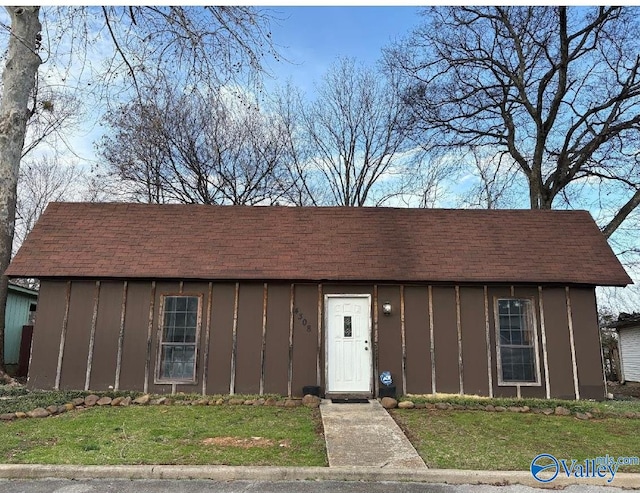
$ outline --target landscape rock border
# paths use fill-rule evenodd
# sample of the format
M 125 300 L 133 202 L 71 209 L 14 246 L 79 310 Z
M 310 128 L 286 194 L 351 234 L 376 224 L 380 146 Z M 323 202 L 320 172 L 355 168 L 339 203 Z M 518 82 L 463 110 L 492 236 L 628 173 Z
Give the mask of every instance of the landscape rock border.
M 233 406 L 266 406 L 290 408 L 301 407 L 318 408 L 322 399 L 314 395 L 307 395 L 302 398 L 289 398 L 263 397 L 251 399 L 231 395 L 213 398 L 201 397 L 190 399 L 177 398 L 173 396 L 161 396 L 149 394 L 144 394 L 135 398 L 119 396 L 112 398 L 108 396 L 101 396 L 92 393 L 83 398 L 79 397 L 61 405 L 50 405 L 45 408 L 39 407 L 27 412 L 15 412 L 0 414 L 0 421 L 10 421 L 27 418 L 42 418 L 62 414 L 70 411 L 86 409 L 96 407 L 120 407 L 153 405 L 212 406 L 228 405 Z M 379 400 L 385 409 L 433 410 L 449 411 L 454 410 L 542 414 L 548 416 L 572 416 L 580 420 L 586 420 L 613 417 L 618 417 L 632 419 L 640 419 L 640 412 L 627 411 L 623 413 L 604 412 L 596 408 L 588 412 L 578 411 L 573 412 L 565 406 L 547 407 L 512 406 L 508 407 L 490 404 L 470 404 L 465 405 L 447 401 L 431 402 L 415 402 L 410 399 L 399 400 L 389 397 L 385 397 Z
M 177 399 L 173 397 L 157 396 L 146 394 L 133 398 L 129 396 L 112 398 L 107 396 L 99 396 L 95 394 L 90 394 L 83 398 L 78 397 L 62 405 L 51 405 L 45 408 L 39 407 L 27 412 L 16 412 L 0 414 L 0 421 L 10 421 L 27 418 L 43 418 L 62 414 L 74 410 L 79 410 L 97 407 L 128 407 L 133 405 L 140 406 L 152 405 L 201 406 L 241 405 L 246 406 L 266 406 L 290 408 L 301 407 L 318 408 L 321 400 L 318 396 L 306 395 L 303 399 L 293 398 L 287 398 L 277 399 L 272 397 L 253 399 L 244 399 L 240 397 L 230 396 L 222 398 L 208 399 L 204 397 L 196 399 Z
M 640 412 L 627 411 L 623 413 L 618 413 L 604 412 L 596 408 L 588 412 L 577 411 L 573 412 L 565 406 L 532 408 L 528 406 L 497 406 L 490 404 L 485 405 L 481 404 L 464 405 L 445 401 L 439 402 L 421 402 L 415 403 L 413 400 L 405 399 L 398 401 L 392 398 L 386 397 L 381 399 L 381 403 L 385 409 L 397 409 L 458 410 L 496 412 L 506 412 L 540 414 L 548 416 L 573 416 L 577 419 L 584 420 L 603 418 L 616 417 L 632 419 L 640 419 Z

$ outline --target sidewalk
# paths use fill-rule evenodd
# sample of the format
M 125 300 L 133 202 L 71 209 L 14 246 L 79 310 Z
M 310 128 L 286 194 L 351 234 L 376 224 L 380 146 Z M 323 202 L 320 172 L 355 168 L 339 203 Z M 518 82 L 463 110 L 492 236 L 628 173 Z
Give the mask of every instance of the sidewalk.
M 426 465 L 399 427 L 377 400 L 370 400 L 368 404 L 335 404 L 326 399 L 321 402 L 320 407 L 324 430 L 329 467 L 359 467 L 409 469 L 417 471 L 427 469 Z

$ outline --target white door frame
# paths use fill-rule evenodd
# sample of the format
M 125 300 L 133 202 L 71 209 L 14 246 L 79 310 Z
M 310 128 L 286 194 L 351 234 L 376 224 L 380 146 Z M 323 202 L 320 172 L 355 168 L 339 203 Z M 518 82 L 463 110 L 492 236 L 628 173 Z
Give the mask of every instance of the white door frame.
M 332 298 L 350 298 L 367 299 L 368 303 L 367 326 L 367 330 L 369 345 L 369 388 L 368 393 L 373 397 L 373 349 L 374 347 L 372 338 L 371 302 L 371 294 L 324 294 L 324 321 L 325 333 L 324 338 L 325 350 L 324 354 L 325 366 L 325 393 L 334 394 L 339 394 L 342 392 L 331 392 L 331 390 L 326 388 L 329 380 L 328 376 L 329 368 L 329 359 L 328 355 L 329 339 L 329 300 Z

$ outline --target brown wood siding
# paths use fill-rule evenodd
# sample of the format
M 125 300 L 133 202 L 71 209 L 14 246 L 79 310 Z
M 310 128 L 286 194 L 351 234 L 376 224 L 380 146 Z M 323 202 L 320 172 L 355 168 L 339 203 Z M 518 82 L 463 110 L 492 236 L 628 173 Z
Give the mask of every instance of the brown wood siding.
M 405 322 L 406 344 L 406 365 L 407 393 L 422 394 L 430 393 L 432 388 L 431 376 L 430 338 L 428 304 L 428 288 L 424 286 L 405 286 Z
M 265 358 L 265 382 L 264 386 L 265 392 L 283 395 L 287 395 L 288 377 L 288 349 L 290 285 L 282 283 L 268 283 L 267 324 Z
M 235 392 L 241 394 L 255 394 L 259 393 L 261 371 L 260 364 L 260 355 L 262 344 L 262 331 L 263 283 L 241 283 L 239 289 L 236 366 Z
M 317 321 L 318 289 L 318 284 L 296 284 L 294 296 L 293 359 L 292 390 L 292 396 L 302 396 L 303 386 L 316 385 L 317 380 L 316 369 L 318 319 Z
M 458 348 L 455 289 L 451 287 L 433 287 L 433 300 L 434 334 L 436 373 L 436 392 L 441 393 L 459 393 L 460 387 L 459 383 Z
M 60 384 L 60 389 L 84 389 L 90 334 L 94 303 L 95 281 L 72 281 L 71 294 L 65 348 L 64 350 Z
M 151 288 L 151 282 L 129 282 L 127 292 L 123 347 L 120 380 L 120 389 L 142 391 L 144 386 L 145 373 L 145 362 L 147 343 L 147 336 Z
M 489 316 L 491 345 L 492 369 L 492 376 L 494 388 L 494 397 L 511 397 L 515 398 L 517 395 L 517 390 L 515 386 L 499 386 L 498 381 L 497 364 L 498 366 L 496 344 L 497 344 L 496 335 L 496 324 L 494 312 L 496 304 L 496 298 L 507 298 L 511 297 L 511 292 L 509 287 L 488 287 Z
M 34 329 L 34 335 L 32 340 L 31 359 L 29 370 L 28 387 L 34 389 L 50 389 L 54 387 L 56 376 L 59 344 L 63 321 L 64 317 L 67 283 L 62 281 L 42 281 L 40 285 L 37 312 Z
M 460 287 L 460 307 L 462 339 L 464 390 L 465 394 L 489 396 L 489 387 L 487 367 L 486 331 L 484 309 L 484 292 L 483 287 Z
M 580 399 L 596 399 L 601 400 L 605 398 L 605 393 L 602 364 L 595 292 L 593 288 L 571 288 L 570 292 L 577 365 L 580 395 Z
M 379 361 L 378 373 L 385 371 L 390 371 L 398 395 L 402 394 L 403 383 L 402 378 L 402 350 L 401 329 L 400 306 L 400 286 L 378 285 L 378 308 L 373 308 L 378 310 L 379 331 L 378 338 L 378 363 Z M 389 316 L 382 313 L 382 305 L 386 302 L 390 302 L 392 307 L 392 312 Z M 375 378 L 379 378 L 376 374 Z
M 549 369 L 551 398 L 574 399 L 575 395 L 573 380 L 573 374 L 565 292 L 565 288 L 543 287 L 543 297 L 547 338 L 547 349 Z
M 207 381 L 207 394 L 228 394 L 231 374 L 232 331 L 235 293 L 235 283 L 213 283 L 213 298 L 212 315 L 210 331 L 209 364 L 209 373 Z
M 67 282 L 44 281 L 41 286 L 29 384 L 30 388 L 52 388 L 55 384 L 58 353 L 65 309 Z M 241 283 L 239 291 L 235 393 L 258 393 L 261 375 L 260 358 L 262 346 L 263 283 Z M 431 393 L 431 375 L 428 286 L 407 285 L 404 289 L 406 353 L 406 387 L 408 393 Z M 464 387 L 465 394 L 488 395 L 487 360 L 483 286 L 464 286 L 459 288 Z M 602 399 L 604 392 L 594 290 L 589 288 L 570 288 L 581 398 Z M 95 281 L 72 281 L 68 321 L 62 364 L 60 389 L 80 389 L 84 387 L 95 294 Z M 264 369 L 264 392 L 286 394 L 288 389 L 290 298 L 291 283 L 273 282 L 268 284 Z M 121 390 L 142 390 L 144 383 L 151 281 L 128 281 L 120 385 Z M 295 284 L 293 356 L 292 395 L 300 396 L 304 385 L 315 385 L 317 381 L 318 327 L 318 283 Z M 90 384 L 91 390 L 105 390 L 114 385 L 122 303 L 123 281 L 101 281 Z M 572 365 L 564 287 L 543 287 L 543 296 L 551 398 L 574 398 Z M 213 295 L 206 394 L 228 393 L 231 377 L 232 332 L 234 310 L 235 282 L 212 283 Z M 436 392 L 459 393 L 456 293 L 454 286 L 433 286 Z M 372 310 L 378 310 L 378 371 L 391 370 L 398 393 L 402 392 L 402 345 L 400 315 L 400 285 L 378 285 L 377 305 Z M 176 391 L 202 392 L 203 364 L 209 286 L 207 282 L 184 282 L 182 293 L 202 296 L 196 385 L 176 385 Z M 168 393 L 173 390 L 170 384 L 153 384 L 157 360 L 159 309 L 162 295 L 180 293 L 180 282 L 156 283 L 149 374 L 149 392 Z M 493 286 L 488 288 L 491 365 L 494 396 L 499 397 L 517 397 L 516 386 L 498 386 L 494 310 L 496 298 L 512 296 L 510 286 Z M 545 397 L 544 359 L 537 286 L 514 287 L 514 296 L 535 299 L 541 386 L 521 386 L 521 397 Z M 373 297 L 373 285 L 337 284 L 323 285 L 321 303 L 324 312 L 324 294 L 369 294 Z M 324 340 L 322 336 L 319 380 L 324 384 Z M 382 315 L 381 305 L 388 300 L 392 305 L 392 315 Z
M 123 282 L 101 282 L 95 334 L 95 340 L 89 389 L 97 391 L 104 391 L 114 385 L 117 354 L 118 338 L 120 330 L 120 322 L 123 286 Z

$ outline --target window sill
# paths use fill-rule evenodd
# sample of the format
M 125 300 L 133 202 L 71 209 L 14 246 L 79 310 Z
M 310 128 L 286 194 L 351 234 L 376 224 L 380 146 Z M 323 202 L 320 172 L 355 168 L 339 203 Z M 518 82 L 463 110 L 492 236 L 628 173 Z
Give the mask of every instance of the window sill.
M 517 386 L 524 387 L 524 386 L 531 387 L 538 387 L 542 386 L 542 382 L 498 382 L 498 386 L 503 387 L 519 387 Z
M 165 379 L 161 380 L 155 379 L 154 382 L 155 385 L 197 385 L 197 379 L 191 380 L 167 380 Z

